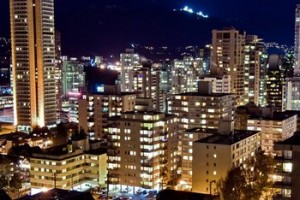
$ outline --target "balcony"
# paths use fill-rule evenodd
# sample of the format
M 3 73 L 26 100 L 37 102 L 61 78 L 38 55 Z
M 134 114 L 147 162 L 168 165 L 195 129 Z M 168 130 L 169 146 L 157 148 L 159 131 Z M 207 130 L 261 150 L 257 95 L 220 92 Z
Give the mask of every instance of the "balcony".
M 108 158 L 107 163 L 120 163 L 120 161 L 113 159 L 114 160 L 110 159 L 109 159 Z
M 143 127 L 142 125 L 141 130 L 153 130 L 153 126 L 152 128 L 147 127 Z
M 154 150 L 146 149 L 141 149 L 141 152 L 152 152 Z

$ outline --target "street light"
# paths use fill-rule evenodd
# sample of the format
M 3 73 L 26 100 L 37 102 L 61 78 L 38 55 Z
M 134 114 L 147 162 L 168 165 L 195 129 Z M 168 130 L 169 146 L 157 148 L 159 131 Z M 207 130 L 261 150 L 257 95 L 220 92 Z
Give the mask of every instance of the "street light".
M 211 189 L 212 183 L 215 183 L 216 185 L 216 181 L 215 180 L 211 180 L 213 181 L 210 181 L 210 195 L 212 195 L 212 193 Z

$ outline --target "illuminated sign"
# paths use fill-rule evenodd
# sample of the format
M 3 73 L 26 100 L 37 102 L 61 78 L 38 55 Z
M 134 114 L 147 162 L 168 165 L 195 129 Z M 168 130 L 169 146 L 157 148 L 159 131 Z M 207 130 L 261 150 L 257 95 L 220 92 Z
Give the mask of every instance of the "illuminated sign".
M 102 83 L 101 85 L 97 85 L 96 87 L 96 91 L 99 93 L 104 93 L 104 86 Z

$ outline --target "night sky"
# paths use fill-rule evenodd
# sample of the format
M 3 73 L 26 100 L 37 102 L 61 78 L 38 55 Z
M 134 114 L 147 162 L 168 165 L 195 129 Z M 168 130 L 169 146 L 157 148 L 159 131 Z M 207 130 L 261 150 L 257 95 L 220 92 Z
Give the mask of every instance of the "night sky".
M 106 54 L 110 53 L 117 54 L 132 43 L 147 45 L 168 45 L 172 46 L 189 45 L 203 45 L 211 41 L 211 28 L 221 28 L 225 26 L 233 26 L 244 30 L 249 34 L 256 34 L 268 41 L 274 41 L 285 44 L 293 45 L 294 41 L 294 14 L 296 5 L 300 0 L 55 0 L 56 26 L 62 34 L 62 46 L 63 54 L 77 55 L 86 54 Z M 9 37 L 9 0 L 0 0 L 0 36 Z M 181 8 L 186 5 L 190 6 L 196 11 L 202 11 L 211 17 L 206 20 L 203 19 L 197 20 L 193 17 L 183 13 L 179 13 L 175 14 L 172 10 Z

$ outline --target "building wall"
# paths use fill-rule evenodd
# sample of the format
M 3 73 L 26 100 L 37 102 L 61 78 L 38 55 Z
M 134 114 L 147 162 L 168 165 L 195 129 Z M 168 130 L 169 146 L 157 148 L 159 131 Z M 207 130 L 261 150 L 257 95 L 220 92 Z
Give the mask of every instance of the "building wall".
M 134 76 L 134 71 L 137 69 L 141 68 L 140 63 L 140 59 L 139 55 L 133 52 L 133 50 L 127 50 L 127 52 L 120 55 L 121 75 L 121 91 L 124 92 L 134 92 L 134 84 L 133 80 Z
M 193 142 L 211 135 L 213 133 L 207 133 L 199 131 L 194 131 L 196 132 L 191 131 L 191 133 L 189 130 L 183 133 L 182 144 L 182 169 L 181 180 L 185 182 L 185 185 L 182 187 L 186 187 L 191 188 L 192 186 L 192 170 L 193 150 Z
M 194 142 L 193 146 L 192 179 L 192 191 L 196 192 L 209 194 L 211 192 L 215 193 L 216 184 L 221 178 L 225 178 L 228 172 L 232 166 L 240 164 L 244 162 L 248 157 L 253 156 L 255 152 L 260 146 L 260 132 L 251 136 L 232 144 L 208 143 L 202 143 L 199 141 Z M 210 183 L 212 186 L 210 191 Z
M 168 112 L 175 115 L 179 118 L 179 130 L 185 130 L 193 128 L 217 128 L 221 118 L 225 120 L 225 119 L 232 120 L 234 111 L 234 95 L 213 96 L 215 95 L 187 95 L 183 94 L 181 95 L 172 95 L 168 101 Z
M 250 130 L 254 130 L 261 131 L 262 135 L 261 140 L 262 138 L 262 150 L 263 150 L 267 153 L 273 153 L 273 149 L 274 145 L 275 142 L 282 141 L 292 136 L 297 129 L 297 115 L 294 115 L 284 120 L 278 121 L 280 120 L 275 120 L 253 119 L 248 119 L 247 124 L 247 129 Z
M 130 186 L 157 189 L 161 189 L 170 179 L 172 170 L 177 171 L 176 167 L 177 129 L 176 122 L 174 117 L 165 117 L 165 115 L 160 113 L 155 114 L 147 113 L 143 114 L 139 113 L 123 113 L 121 117 L 111 122 L 109 128 L 108 159 L 109 181 L 112 185 Z
M 34 157 L 30 159 L 30 182 L 32 188 L 54 188 L 55 184 L 57 188 L 64 189 L 71 189 L 74 187 L 79 185 L 84 182 L 89 180 L 99 182 L 99 184 L 103 183 L 105 178 L 106 158 L 106 154 L 98 155 L 84 154 L 81 150 L 77 150 L 71 154 L 71 153 L 61 156 L 54 156 L 40 155 L 41 158 Z
M 225 75 L 220 78 L 216 77 L 206 77 L 200 78 L 200 82 L 201 80 L 205 81 L 209 81 L 212 82 L 212 92 L 215 93 L 231 93 L 231 84 L 230 86 L 231 80 L 230 75 Z
M 11 42 L 12 40 L 12 64 L 13 90 L 15 113 L 15 124 L 18 124 L 18 130 L 29 131 L 36 126 L 51 126 L 55 124 L 57 119 L 56 112 L 55 73 L 55 49 L 54 10 L 54 4 L 53 0 L 45 1 L 37 0 L 34 7 L 32 0 L 22 0 L 20 1 L 10 0 Z
M 276 193 L 273 199 L 277 200 L 285 198 L 286 199 L 300 199 L 300 193 L 299 189 L 300 185 L 300 178 L 299 180 L 300 175 L 299 171 L 300 165 L 300 145 L 282 144 L 275 144 L 276 155 L 277 167 L 273 176 L 275 182 L 274 186 Z
M 245 33 L 242 33 L 237 30 L 233 29 L 226 30 L 212 30 L 212 40 L 211 63 L 211 67 L 217 65 L 222 71 L 226 75 L 231 75 L 231 93 L 237 94 L 237 101 L 238 105 L 243 105 L 244 101 L 243 99 L 244 95 L 244 82 L 245 78 L 244 71 L 244 53 L 245 37 Z
M 95 95 L 89 94 L 91 95 L 83 95 L 83 98 L 79 100 L 79 127 L 82 127 L 91 137 L 100 138 L 104 136 L 107 132 L 107 121 L 109 117 L 120 116 L 121 112 L 131 111 L 134 110 L 136 96 L 135 94 L 121 95 Z

